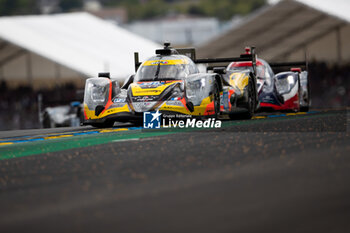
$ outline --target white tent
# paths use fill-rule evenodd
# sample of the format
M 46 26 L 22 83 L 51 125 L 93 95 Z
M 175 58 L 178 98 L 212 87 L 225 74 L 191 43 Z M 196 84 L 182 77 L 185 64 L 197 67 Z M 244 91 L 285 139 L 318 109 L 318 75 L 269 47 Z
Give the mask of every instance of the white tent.
M 198 57 L 219 57 L 236 56 L 243 52 L 245 46 L 256 46 L 259 56 L 271 61 L 303 60 L 307 54 L 309 60 L 313 60 L 324 61 L 332 63 L 341 63 L 350 61 L 350 0 L 334 0 L 330 1 L 310 0 L 284 0 L 267 7 L 249 16 L 238 25 L 199 48 Z
M 31 16 L 4 17 L 0 18 L 0 80 L 7 80 L 9 85 L 14 85 L 25 82 L 36 86 L 40 86 L 49 84 L 53 85 L 65 81 L 74 81 L 80 83 L 84 83 L 84 78 L 89 77 L 96 76 L 98 72 L 111 72 L 111 76 L 117 78 L 122 79 L 134 72 L 134 52 L 140 52 L 140 59 L 142 60 L 153 55 L 155 50 L 159 45 L 125 30 L 117 26 L 100 19 L 87 13 L 70 13 L 66 14 Z

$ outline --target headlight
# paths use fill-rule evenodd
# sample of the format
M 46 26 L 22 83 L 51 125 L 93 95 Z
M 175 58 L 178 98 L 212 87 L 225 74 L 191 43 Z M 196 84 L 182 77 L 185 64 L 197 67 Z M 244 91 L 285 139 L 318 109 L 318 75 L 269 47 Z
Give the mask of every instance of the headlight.
M 287 80 L 288 79 L 278 79 L 276 82 L 276 86 L 277 90 L 280 94 L 288 92 L 289 88 L 289 84 Z
M 276 80 L 276 86 L 277 90 L 280 94 L 284 94 L 289 92 L 293 87 L 296 84 L 294 76 L 290 75 L 286 76 L 288 77 L 284 77 Z
M 189 97 L 189 98 L 197 96 L 201 89 L 205 88 L 205 79 L 203 78 L 201 79 L 200 79 L 188 82 L 187 85 L 186 94 L 187 92 L 187 97 Z
M 89 109 L 94 109 L 98 105 L 104 105 L 107 103 L 109 95 L 110 80 L 106 78 L 91 78 L 87 80 L 86 79 L 86 83 L 84 97 L 84 103 L 88 105 Z
M 197 80 L 190 82 L 187 83 L 187 87 L 193 90 L 198 89 L 199 89 L 203 86 L 202 85 L 204 86 L 205 84 L 205 80 L 201 79 L 199 80 Z
M 294 77 L 290 75 L 287 77 L 289 85 L 293 85 L 294 83 Z
M 93 85 L 91 89 L 92 96 L 92 100 L 95 102 L 103 102 L 101 103 L 105 102 L 106 98 L 106 92 L 107 88 L 104 86 Z
M 204 78 L 200 78 L 195 80 L 190 80 L 187 82 L 186 83 L 186 95 L 189 100 L 190 101 L 195 105 L 200 105 L 203 99 L 209 96 L 210 89 L 210 85 L 207 85 L 207 80 Z

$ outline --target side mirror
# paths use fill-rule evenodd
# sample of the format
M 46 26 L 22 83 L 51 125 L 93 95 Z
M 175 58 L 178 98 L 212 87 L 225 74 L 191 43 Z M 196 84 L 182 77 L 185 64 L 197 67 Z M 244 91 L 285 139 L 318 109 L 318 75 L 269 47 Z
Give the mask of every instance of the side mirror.
M 226 74 L 226 67 L 214 67 L 213 70 L 214 73 L 221 74 Z

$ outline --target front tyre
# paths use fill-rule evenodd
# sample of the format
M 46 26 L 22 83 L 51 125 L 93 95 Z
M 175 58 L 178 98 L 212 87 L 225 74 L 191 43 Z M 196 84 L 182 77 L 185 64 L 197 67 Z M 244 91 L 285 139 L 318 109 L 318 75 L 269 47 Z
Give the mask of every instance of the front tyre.
M 42 125 L 43 123 L 43 128 L 50 128 L 54 127 L 52 125 L 52 121 L 49 114 L 46 112 L 44 112 L 43 116 L 43 120 Z

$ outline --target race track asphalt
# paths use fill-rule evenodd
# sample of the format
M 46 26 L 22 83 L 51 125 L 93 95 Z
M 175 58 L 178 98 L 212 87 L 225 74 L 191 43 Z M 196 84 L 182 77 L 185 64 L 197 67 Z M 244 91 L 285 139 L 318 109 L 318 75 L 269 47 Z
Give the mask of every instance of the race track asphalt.
M 154 134 L 150 136 L 139 130 L 127 132 L 118 131 L 75 136 L 74 132 L 86 131 L 91 132 L 91 127 L 6 132 L 0 132 L 0 143 L 15 137 L 39 137 L 38 135 L 69 132 L 71 137 L 66 137 L 0 146 L 0 232 L 189 232 L 350 232 L 350 160 L 349 115 L 347 109 L 316 112 L 312 114 L 267 118 L 247 121 L 225 121 L 224 128 L 178 132 L 162 135 Z M 75 140 L 81 143 L 68 149 L 54 149 L 42 154 L 28 153 L 17 157 L 10 153 L 18 153 L 29 148 L 62 142 L 67 145 Z M 107 143 L 86 144 L 105 139 Z M 135 138 L 136 134 L 147 135 Z M 114 135 L 125 134 L 123 138 Z M 10 155 L 2 157 L 6 152 Z

